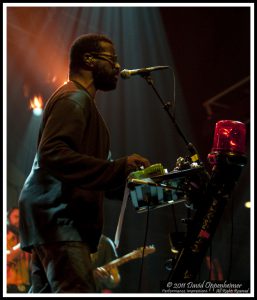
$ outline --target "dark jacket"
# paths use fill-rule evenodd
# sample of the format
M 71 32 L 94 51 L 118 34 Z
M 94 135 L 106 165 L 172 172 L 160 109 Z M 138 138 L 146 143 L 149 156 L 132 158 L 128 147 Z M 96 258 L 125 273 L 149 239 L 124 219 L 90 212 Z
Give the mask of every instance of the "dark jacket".
M 89 244 L 91 251 L 95 252 L 100 237 L 103 223 L 103 192 L 109 189 L 113 189 L 124 184 L 126 177 L 125 171 L 126 165 L 126 157 L 112 161 L 107 160 L 110 145 L 109 134 L 106 125 L 97 108 L 94 101 L 83 87 L 76 83 L 70 81 L 55 92 L 48 101 L 45 108 L 39 134 L 37 151 L 30 175 L 26 180 L 19 199 L 21 249 L 28 251 L 35 245 L 59 241 L 84 241 Z

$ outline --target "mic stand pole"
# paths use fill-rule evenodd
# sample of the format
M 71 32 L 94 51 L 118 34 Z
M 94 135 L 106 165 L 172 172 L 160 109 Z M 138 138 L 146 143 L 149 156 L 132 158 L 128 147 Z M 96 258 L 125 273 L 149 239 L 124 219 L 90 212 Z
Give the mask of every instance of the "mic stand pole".
M 150 75 L 150 70 L 149 72 L 142 74 L 141 75 L 153 89 L 163 106 L 164 109 L 167 113 L 174 124 L 176 129 L 183 140 L 186 144 L 188 149 L 192 155 L 191 159 L 194 161 L 196 161 L 200 162 L 198 152 L 193 144 L 187 140 L 183 133 L 176 122 L 169 109 L 170 105 L 170 103 L 164 103 L 160 95 L 156 89 L 153 83 L 153 80 Z

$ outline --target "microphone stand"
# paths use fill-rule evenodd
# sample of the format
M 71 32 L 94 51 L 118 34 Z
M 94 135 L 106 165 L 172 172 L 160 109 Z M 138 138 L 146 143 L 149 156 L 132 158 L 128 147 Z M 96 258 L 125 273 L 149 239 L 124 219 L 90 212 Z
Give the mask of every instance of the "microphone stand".
M 173 281 L 182 284 L 186 281 L 195 281 L 200 270 L 202 262 L 210 246 L 223 212 L 228 201 L 232 196 L 233 189 L 235 187 L 243 168 L 246 163 L 246 157 L 232 152 L 225 153 L 219 152 L 210 153 L 208 157 L 210 162 L 213 166 L 211 176 L 206 171 L 206 180 L 203 176 L 200 180 L 204 184 L 199 186 L 199 193 L 193 192 L 189 194 L 191 204 L 198 200 L 197 208 L 192 219 L 188 214 L 187 234 L 183 242 L 175 259 L 175 264 L 171 267 L 167 282 Z M 154 86 L 153 81 L 150 76 L 150 71 L 146 74 L 142 74 L 142 77 L 146 79 L 147 83 L 151 85 L 169 116 L 173 122 L 180 135 L 186 144 L 192 155 L 191 160 L 199 162 L 198 156 L 195 147 L 190 143 L 186 139 L 169 110 L 169 103 L 165 104 Z
M 150 71 L 145 73 L 140 74 L 147 82 L 153 89 L 158 98 L 162 104 L 164 109 L 167 113 L 174 125 L 177 131 L 187 146 L 188 149 L 192 156 L 191 155 L 191 159 L 194 161 L 198 161 L 201 165 L 202 164 L 199 159 L 199 157 L 198 152 L 193 144 L 187 140 L 185 136 L 176 122 L 175 119 L 171 113 L 169 109 L 170 108 L 170 104 L 169 102 L 165 103 L 156 89 L 154 85 L 153 80 L 150 75 Z

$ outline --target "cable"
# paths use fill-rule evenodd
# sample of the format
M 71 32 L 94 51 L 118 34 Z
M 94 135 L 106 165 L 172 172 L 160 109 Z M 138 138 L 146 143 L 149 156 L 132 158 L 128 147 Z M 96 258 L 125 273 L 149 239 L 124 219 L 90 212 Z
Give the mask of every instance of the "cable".
M 210 250 L 209 259 L 210 257 L 209 262 L 209 279 L 211 282 L 212 276 L 211 278 L 212 270 L 212 240 L 210 243 L 209 252 Z
M 144 253 L 146 245 L 148 229 L 149 225 L 148 226 L 149 221 L 149 217 L 150 205 L 148 200 L 147 214 L 146 225 L 146 226 L 144 242 L 143 247 L 141 262 L 140 272 L 138 288 L 138 292 L 140 293 L 141 286 L 142 280 L 143 271 L 144 257 Z
M 175 209 L 175 205 L 172 205 L 171 209 L 172 207 L 172 214 L 174 222 L 174 226 L 176 234 L 178 232 L 178 228 L 176 214 Z
M 175 73 L 173 69 L 174 68 L 169 67 L 169 68 L 172 72 L 173 78 L 173 104 L 171 105 L 172 107 L 172 114 L 174 119 L 175 119 L 175 115 L 176 99 L 176 86 Z
M 230 242 L 230 248 L 229 263 L 227 279 L 230 280 L 232 265 L 233 249 L 233 240 L 234 226 L 234 222 L 233 218 L 234 214 L 233 211 L 234 213 L 233 197 L 230 198 L 232 198 L 231 201 L 231 225 Z

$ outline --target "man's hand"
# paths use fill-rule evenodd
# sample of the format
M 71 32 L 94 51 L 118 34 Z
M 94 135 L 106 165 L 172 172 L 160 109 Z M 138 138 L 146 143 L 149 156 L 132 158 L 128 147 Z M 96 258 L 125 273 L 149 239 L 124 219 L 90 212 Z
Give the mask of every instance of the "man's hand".
M 145 158 L 138 154 L 133 154 L 127 157 L 127 169 L 126 171 L 127 175 L 133 171 L 139 170 L 141 166 L 145 168 L 149 166 L 150 166 L 150 164 L 149 160 Z
M 94 270 L 94 275 L 97 280 L 104 281 L 108 279 L 110 275 L 108 271 L 104 268 L 103 267 L 99 267 Z
M 119 284 L 120 280 L 120 276 L 117 268 L 113 268 L 108 272 L 105 268 L 101 267 L 99 267 L 94 270 L 94 276 L 96 281 L 100 281 L 101 282 L 108 288 L 113 288 L 117 286 Z

